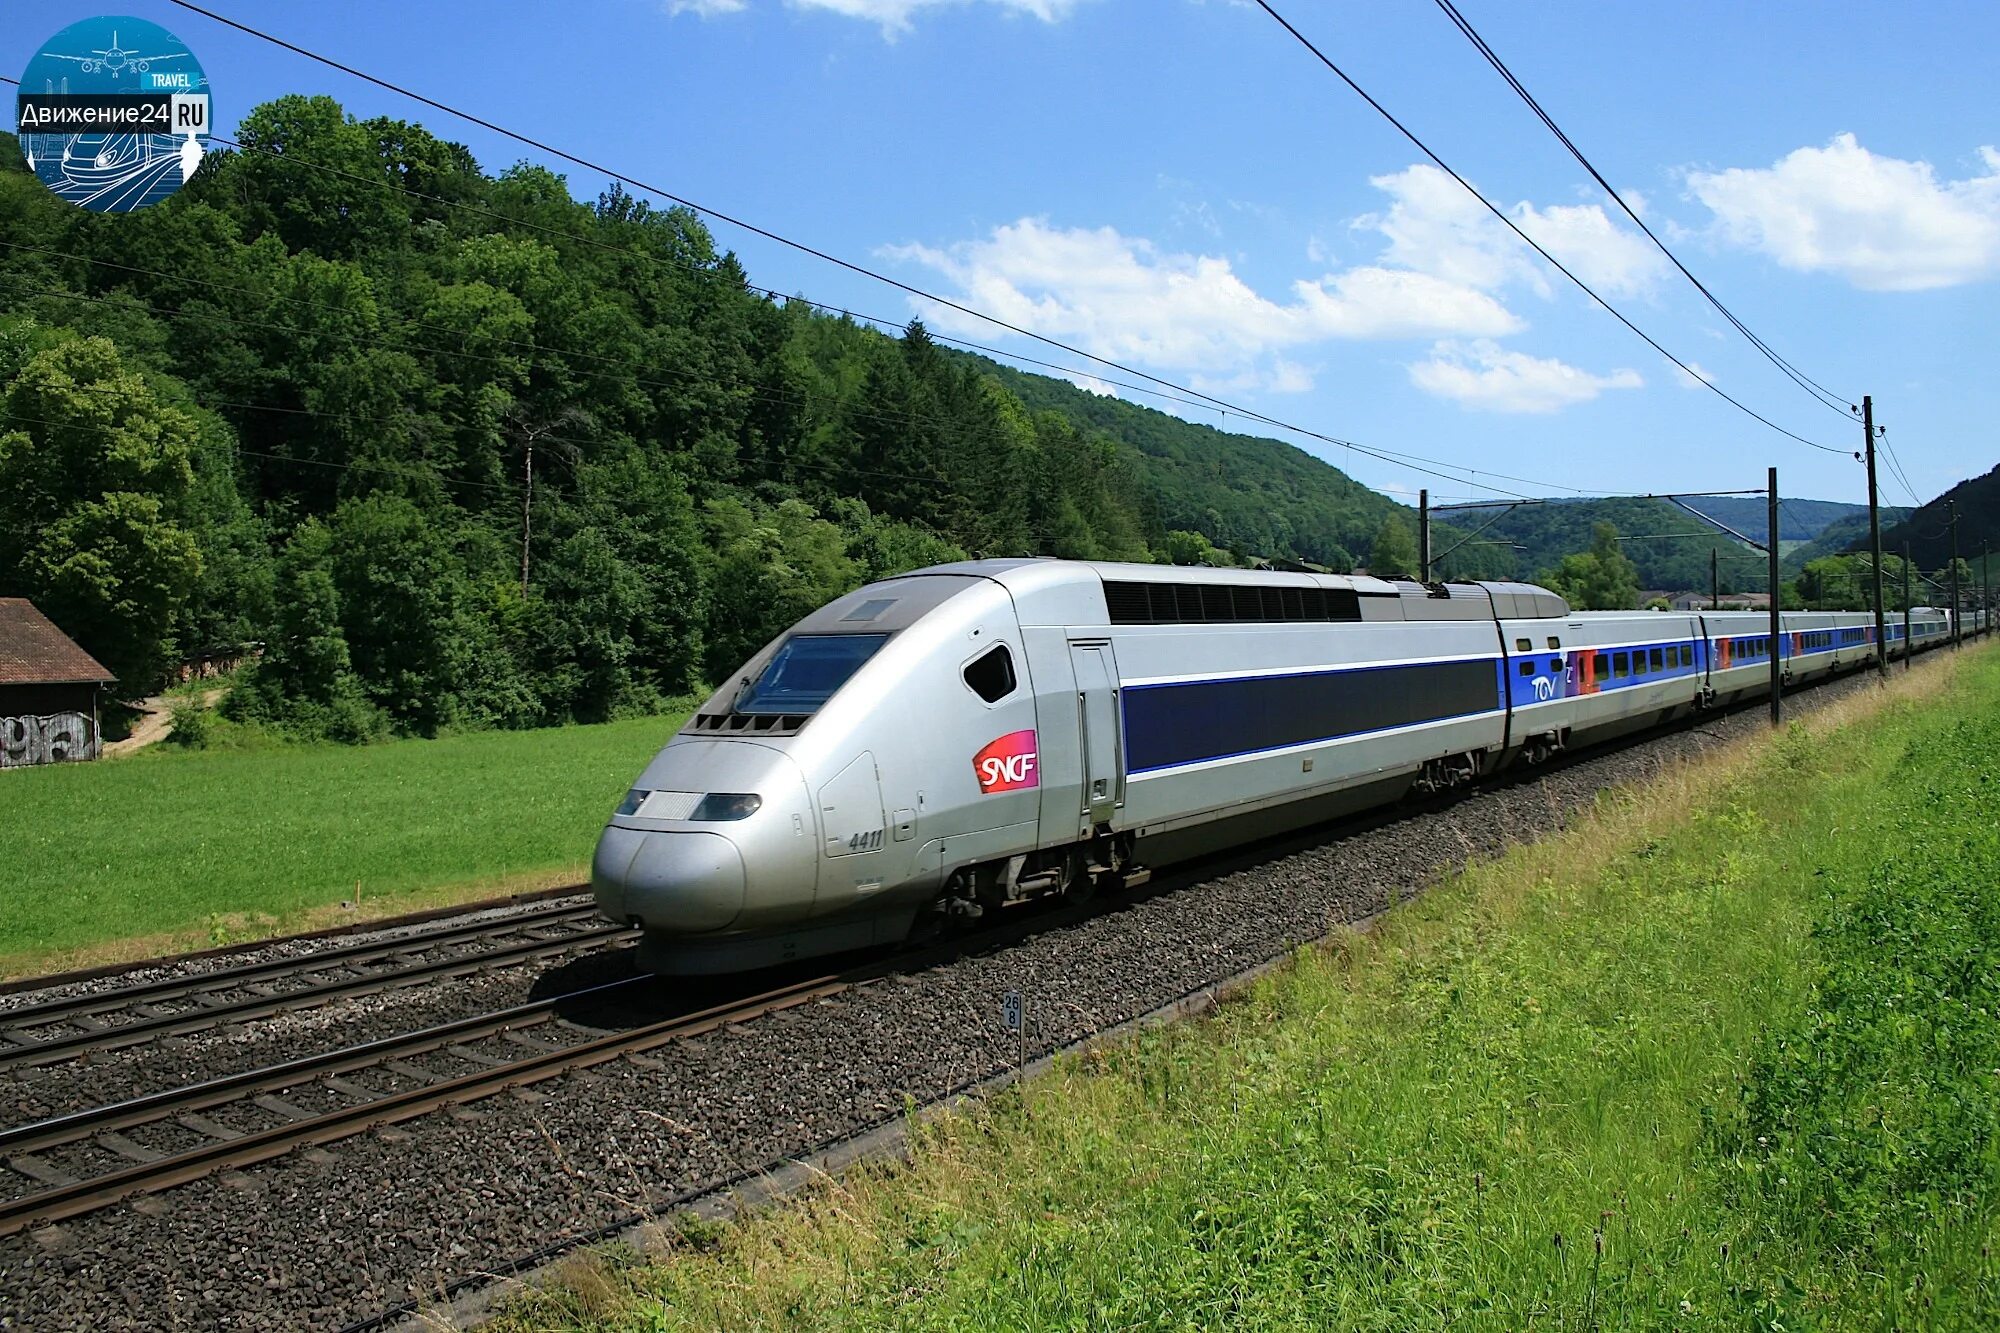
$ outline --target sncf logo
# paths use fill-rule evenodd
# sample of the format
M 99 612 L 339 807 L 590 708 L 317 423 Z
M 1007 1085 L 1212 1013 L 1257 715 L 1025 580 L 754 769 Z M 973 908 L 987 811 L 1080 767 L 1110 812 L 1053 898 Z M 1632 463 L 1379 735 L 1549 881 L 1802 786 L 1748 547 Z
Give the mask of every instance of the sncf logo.
M 1014 732 L 993 740 L 974 756 L 973 762 L 982 795 L 1038 786 L 1037 737 L 1033 728 Z

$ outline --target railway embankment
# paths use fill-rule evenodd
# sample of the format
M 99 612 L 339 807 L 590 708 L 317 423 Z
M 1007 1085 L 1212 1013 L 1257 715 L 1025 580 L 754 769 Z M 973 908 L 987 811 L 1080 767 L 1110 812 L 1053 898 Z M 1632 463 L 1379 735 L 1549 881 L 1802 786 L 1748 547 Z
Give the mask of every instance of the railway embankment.
M 1209 1018 L 1089 1049 L 986 1103 L 913 1126 L 908 1161 L 862 1167 L 730 1226 L 663 1226 L 650 1249 L 583 1255 L 501 1315 L 506 1330 L 827 1327 L 1625 1327 L 1991 1327 L 2000 1321 L 2000 1267 L 1992 1256 L 2000 1156 L 2000 655 L 1983 648 L 1844 697 L 1784 729 L 1665 763 L 1647 779 L 1610 790 L 1560 834 L 1480 860 L 1359 930 L 1310 948 Z

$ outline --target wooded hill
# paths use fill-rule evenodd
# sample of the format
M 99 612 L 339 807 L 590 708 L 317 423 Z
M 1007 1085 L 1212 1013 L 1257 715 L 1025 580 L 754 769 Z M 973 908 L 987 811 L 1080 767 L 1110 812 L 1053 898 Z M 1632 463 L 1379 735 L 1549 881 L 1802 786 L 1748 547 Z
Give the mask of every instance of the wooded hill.
M 1913 564 L 1926 569 L 1948 566 L 1951 556 L 1950 507 L 1955 502 L 1959 521 L 1958 556 L 1976 565 L 1983 548 L 2000 545 L 2000 466 L 1979 477 L 1963 481 L 1893 524 L 1885 523 L 1882 534 L 1885 555 L 1899 553 L 1907 542 Z M 1865 522 L 1856 536 L 1843 549 L 1864 552 L 1869 548 Z

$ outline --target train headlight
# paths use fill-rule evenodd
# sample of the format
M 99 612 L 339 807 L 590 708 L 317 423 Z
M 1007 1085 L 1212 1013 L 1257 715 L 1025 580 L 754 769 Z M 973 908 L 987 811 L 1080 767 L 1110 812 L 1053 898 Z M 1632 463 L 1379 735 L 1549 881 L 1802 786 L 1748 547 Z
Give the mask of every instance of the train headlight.
M 633 788 L 626 795 L 616 809 L 615 816 L 630 816 L 636 814 L 639 808 L 651 794 L 650 790 Z
M 704 796 L 688 818 L 695 821 L 725 822 L 738 821 L 749 817 L 761 807 L 761 797 L 755 794 L 710 793 Z

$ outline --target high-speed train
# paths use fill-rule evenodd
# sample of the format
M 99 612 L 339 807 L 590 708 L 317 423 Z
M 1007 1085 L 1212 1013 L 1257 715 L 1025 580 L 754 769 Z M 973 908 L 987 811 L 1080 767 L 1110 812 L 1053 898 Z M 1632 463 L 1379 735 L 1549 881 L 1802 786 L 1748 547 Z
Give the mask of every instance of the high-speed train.
M 928 568 L 868 585 L 807 616 L 760 652 L 702 706 L 648 766 L 603 830 L 593 861 L 593 890 L 604 915 L 644 930 L 640 965 L 665 974 L 733 971 L 917 937 L 1032 896 L 1086 893 L 1216 848 L 1478 778 L 1501 768 L 1767 690 L 1773 652 L 1786 680 L 1805 680 L 1873 659 L 1872 614 L 1787 612 L 1775 643 L 1763 612 L 1573 612 L 1556 593 L 1517 582 L 1423 584 L 1377 578 L 1034 559 L 974 561 Z M 1889 624 L 1890 651 L 1899 656 L 1948 639 L 1949 613 L 1925 608 Z

